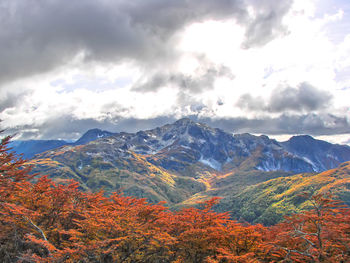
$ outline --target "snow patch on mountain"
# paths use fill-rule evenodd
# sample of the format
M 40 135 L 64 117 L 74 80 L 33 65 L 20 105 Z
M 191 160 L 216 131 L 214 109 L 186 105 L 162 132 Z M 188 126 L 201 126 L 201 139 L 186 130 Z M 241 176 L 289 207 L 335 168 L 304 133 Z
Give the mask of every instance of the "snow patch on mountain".
M 311 165 L 314 171 L 318 172 L 319 170 L 319 169 L 315 164 L 315 163 L 308 158 L 304 156 L 301 157 L 301 158 Z
M 200 162 L 216 170 L 220 171 L 221 169 L 221 164 L 217 161 L 211 158 L 207 159 L 204 159 L 202 156 L 199 160 L 199 162 Z

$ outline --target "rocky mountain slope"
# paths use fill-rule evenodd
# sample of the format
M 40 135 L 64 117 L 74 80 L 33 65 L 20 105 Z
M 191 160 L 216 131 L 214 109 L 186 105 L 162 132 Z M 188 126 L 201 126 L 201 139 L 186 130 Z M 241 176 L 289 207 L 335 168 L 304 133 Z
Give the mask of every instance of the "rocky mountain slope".
M 185 118 L 174 123 L 146 131 L 142 131 L 135 133 L 113 133 L 96 129 L 89 130 L 79 139 L 73 143 L 69 143 L 62 141 L 30 141 L 14 142 L 12 146 L 18 153 L 31 151 L 32 155 L 64 145 L 83 145 L 101 138 L 113 137 L 113 146 L 148 156 L 149 161 L 166 169 L 180 170 L 195 163 L 201 163 L 219 171 L 229 170 L 242 165 L 247 168 L 254 168 L 265 171 L 275 171 L 279 170 L 297 172 L 317 172 L 333 168 L 341 163 L 350 159 L 350 146 L 336 145 L 324 141 L 316 140 L 309 136 L 295 136 L 285 142 L 278 142 L 265 136 L 255 136 L 248 134 L 231 134 Z
M 323 141 L 314 139 L 313 137 L 306 135 L 302 136 L 294 136 L 287 141 L 280 143 L 285 149 L 291 153 L 301 157 L 305 160 L 312 165 L 314 171 L 319 172 L 337 167 L 339 164 L 349 160 L 349 147 L 342 145 L 333 144 Z
M 72 144 L 73 145 L 81 145 L 86 144 L 92 141 L 94 141 L 98 139 L 108 137 L 114 134 L 114 133 L 95 128 L 96 129 L 91 129 L 86 132 L 85 134 Z

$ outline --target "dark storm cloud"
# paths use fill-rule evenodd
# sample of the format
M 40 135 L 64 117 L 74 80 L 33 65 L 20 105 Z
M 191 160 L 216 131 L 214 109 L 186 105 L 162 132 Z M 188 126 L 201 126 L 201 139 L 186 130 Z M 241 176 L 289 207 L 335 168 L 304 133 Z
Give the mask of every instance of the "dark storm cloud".
M 313 114 L 295 115 L 288 115 L 284 114 L 279 117 L 273 118 L 269 117 L 256 119 L 250 119 L 242 117 L 238 118 L 214 119 L 204 118 L 199 120 L 212 126 L 236 133 L 245 133 L 276 134 L 308 134 L 316 136 L 319 135 L 345 134 L 350 132 L 350 124 L 345 117 L 334 116 L 330 114 L 320 115 Z
M 184 112 L 186 108 L 192 112 L 196 114 L 199 114 L 208 109 L 208 107 L 199 99 L 195 97 L 197 96 L 191 96 L 188 91 L 185 90 L 178 92 L 176 104 L 179 109 L 181 109 L 182 112 Z
M 7 91 L 3 90 L 0 94 L 0 113 L 6 109 L 9 108 L 15 107 L 23 100 L 25 96 L 30 95 L 30 91 L 24 91 L 19 90 L 14 92 L 14 93 Z
M 255 97 L 250 94 L 243 94 L 238 100 L 236 104 L 239 108 L 246 110 L 256 111 L 260 111 L 264 109 L 265 107 L 265 103 L 262 97 Z
M 141 62 L 153 62 L 170 59 L 175 56 L 174 46 L 176 42 L 172 37 L 187 25 L 209 19 L 219 20 L 233 18 L 247 29 L 247 46 L 264 43 L 281 31 L 281 20 L 290 6 L 290 1 L 224 0 L 208 0 L 194 1 L 182 0 L 172 1 L 156 0 L 114 1 L 104 0 L 66 1 L 52 0 L 46 1 L 28 0 L 24 1 L 16 0 L 1 0 L 0 5 L 0 21 L 1 25 L 0 40 L 0 83 L 29 75 L 47 71 L 65 63 L 80 52 L 84 52 L 86 60 L 114 62 L 124 59 L 132 59 Z M 256 17 L 250 17 L 246 10 L 248 5 L 255 11 Z
M 72 117 L 67 115 L 63 115 L 51 119 L 39 124 L 35 124 L 19 126 L 11 128 L 5 130 L 6 134 L 15 134 L 17 139 L 25 140 L 30 139 L 64 139 L 69 140 L 76 139 L 83 133 L 88 130 L 92 128 L 111 129 L 114 127 L 112 122 L 108 120 L 101 121 L 101 122 L 94 119 L 75 119 Z
M 12 135 L 16 134 L 18 139 L 24 140 L 29 139 L 55 139 L 76 140 L 88 130 L 93 128 L 97 128 L 113 132 L 136 132 L 140 130 L 152 129 L 159 126 L 174 122 L 176 119 L 171 116 L 163 116 L 147 119 L 128 118 L 116 117 L 112 119 L 105 119 L 100 121 L 91 118 L 85 119 L 75 119 L 70 116 L 64 115 L 47 121 L 39 125 L 34 125 L 18 127 L 11 129 L 6 129 L 5 131 L 6 135 Z
M 117 8 L 99 1 L 72 1 L 68 3 L 61 1 L 37 1 L 33 0 L 23 1 L 4 0 L 1 6 L 0 15 L 3 24 L 0 36 L 0 80 L 5 80 L 48 70 L 65 62 L 70 59 L 80 51 L 85 51 L 89 59 L 106 60 L 111 60 L 130 55 L 131 51 L 136 56 L 141 55 L 143 49 L 148 49 L 144 45 L 145 33 L 140 29 L 131 27 L 128 18 Z
M 330 93 L 320 90 L 314 87 L 309 84 L 304 82 L 300 84 L 298 88 L 294 88 L 290 87 L 278 89 L 274 90 L 270 99 L 268 107 L 268 110 L 272 112 L 282 112 L 288 110 L 299 111 L 310 111 L 317 110 L 328 107 L 332 97 Z
M 345 117 L 341 117 L 328 114 L 319 115 L 315 114 L 293 115 L 284 114 L 279 117 L 274 118 L 270 117 L 255 119 L 249 119 L 244 117 L 232 118 L 219 118 L 215 119 L 211 118 L 201 117 L 200 113 L 204 109 L 193 105 L 192 110 L 198 112 L 188 116 L 182 117 L 189 117 L 194 120 L 205 123 L 213 127 L 220 128 L 228 132 L 232 132 L 236 134 L 242 133 L 275 134 L 309 134 L 315 136 L 322 135 L 343 134 L 350 133 L 350 124 Z M 118 117 L 98 121 L 94 119 L 83 119 L 77 120 L 68 115 L 55 118 L 39 125 L 23 126 L 5 130 L 6 134 L 18 134 L 17 139 L 64 139 L 73 140 L 77 139 L 88 130 L 94 128 L 98 128 L 114 132 L 136 132 L 140 130 L 152 129 L 176 121 L 177 117 L 173 115 L 165 115 L 147 119 L 143 119 Z
M 277 134 L 309 134 L 315 136 L 322 135 L 343 134 L 350 133 L 350 124 L 345 117 L 341 117 L 329 114 L 318 115 L 310 113 L 312 114 L 294 115 L 290 115 L 284 114 L 279 117 L 273 118 L 269 117 L 257 119 L 249 119 L 244 117 L 234 118 L 219 118 L 217 119 L 200 117 L 200 114 L 195 114 L 182 117 L 188 117 L 196 121 L 205 123 L 213 127 L 220 128 L 228 132 L 240 133 L 244 133 Z M 151 129 L 163 125 L 174 122 L 177 117 L 169 115 L 145 120 L 135 119 L 120 119 L 115 127 L 114 131 L 124 131 L 135 132 L 139 130 Z M 204 109 L 198 108 L 198 113 L 199 113 Z M 192 108 L 196 108 L 195 104 Z
M 245 34 L 246 38 L 242 46 L 246 48 L 254 47 L 263 45 L 267 43 L 271 40 L 282 34 L 283 35 L 288 33 L 288 29 L 282 23 L 283 16 L 287 13 L 293 1 L 292 0 L 282 1 L 258 0 L 252 0 L 251 2 L 255 8 L 254 11 L 256 14 L 254 18 L 251 18 L 249 23 Z
M 142 130 L 147 130 L 162 126 L 176 121 L 176 118 L 173 116 L 158 116 L 160 117 L 156 117 L 147 119 L 129 118 L 125 119 L 121 118 L 118 121 L 116 126 L 115 127 L 115 131 L 120 132 L 124 131 L 129 132 L 136 132 Z
M 320 90 L 305 82 L 302 82 L 297 88 L 292 87 L 288 87 L 278 88 L 272 91 L 271 95 L 268 101 L 264 101 L 262 97 L 255 97 L 249 94 L 245 94 L 240 97 L 235 105 L 245 110 L 256 111 L 264 111 L 277 113 L 281 113 L 289 111 L 298 112 L 309 112 L 317 110 L 321 110 L 327 108 L 330 104 L 332 99 L 332 95 L 325 91 Z
M 220 77 L 227 77 L 232 79 L 234 77 L 232 74 L 230 69 L 222 65 L 217 66 L 204 60 L 203 59 L 201 65 L 197 71 L 194 75 L 187 75 L 180 73 L 167 73 L 157 73 L 144 83 L 142 84 L 137 84 L 133 89 L 136 91 L 146 92 L 149 91 L 156 91 L 160 88 L 170 86 L 174 86 L 181 89 L 182 91 L 186 90 L 192 93 L 197 93 L 214 88 L 214 84 L 216 79 Z

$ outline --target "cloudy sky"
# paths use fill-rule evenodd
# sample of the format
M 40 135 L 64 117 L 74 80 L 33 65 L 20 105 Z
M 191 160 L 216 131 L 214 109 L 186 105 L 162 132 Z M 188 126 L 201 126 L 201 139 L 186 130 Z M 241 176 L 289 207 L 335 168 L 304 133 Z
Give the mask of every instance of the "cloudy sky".
M 95 0 L 73 1 L 51 0 L 1 0 L 0 5 L 0 110 L 1 128 L 16 134 L 18 139 L 75 139 L 88 129 L 96 127 L 113 131 L 133 131 L 155 127 L 186 116 L 237 133 L 266 134 L 281 140 L 295 134 L 308 134 L 334 142 L 350 144 L 350 2 L 346 0 L 128 0 Z

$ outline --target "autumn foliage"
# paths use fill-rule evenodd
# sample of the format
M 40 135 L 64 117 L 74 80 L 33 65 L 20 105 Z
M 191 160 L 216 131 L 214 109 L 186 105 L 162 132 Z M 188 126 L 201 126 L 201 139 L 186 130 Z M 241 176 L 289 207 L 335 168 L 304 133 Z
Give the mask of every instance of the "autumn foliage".
M 33 181 L 33 176 L 23 160 L 8 152 L 9 136 L 0 143 L 0 262 L 195 262 L 350 262 L 350 209 L 324 195 L 314 196 L 311 200 L 313 209 L 307 212 L 289 217 L 282 223 L 268 228 L 261 225 L 242 224 L 230 219 L 228 213 L 217 213 L 212 210 L 213 205 L 219 201 L 215 198 L 203 203 L 201 209 L 189 208 L 174 212 L 169 210 L 164 204 L 148 204 L 146 200 L 122 196 L 119 192 L 107 197 L 102 192 L 88 193 L 80 191 L 77 183 L 72 181 L 65 184 L 57 184 L 45 176 Z

